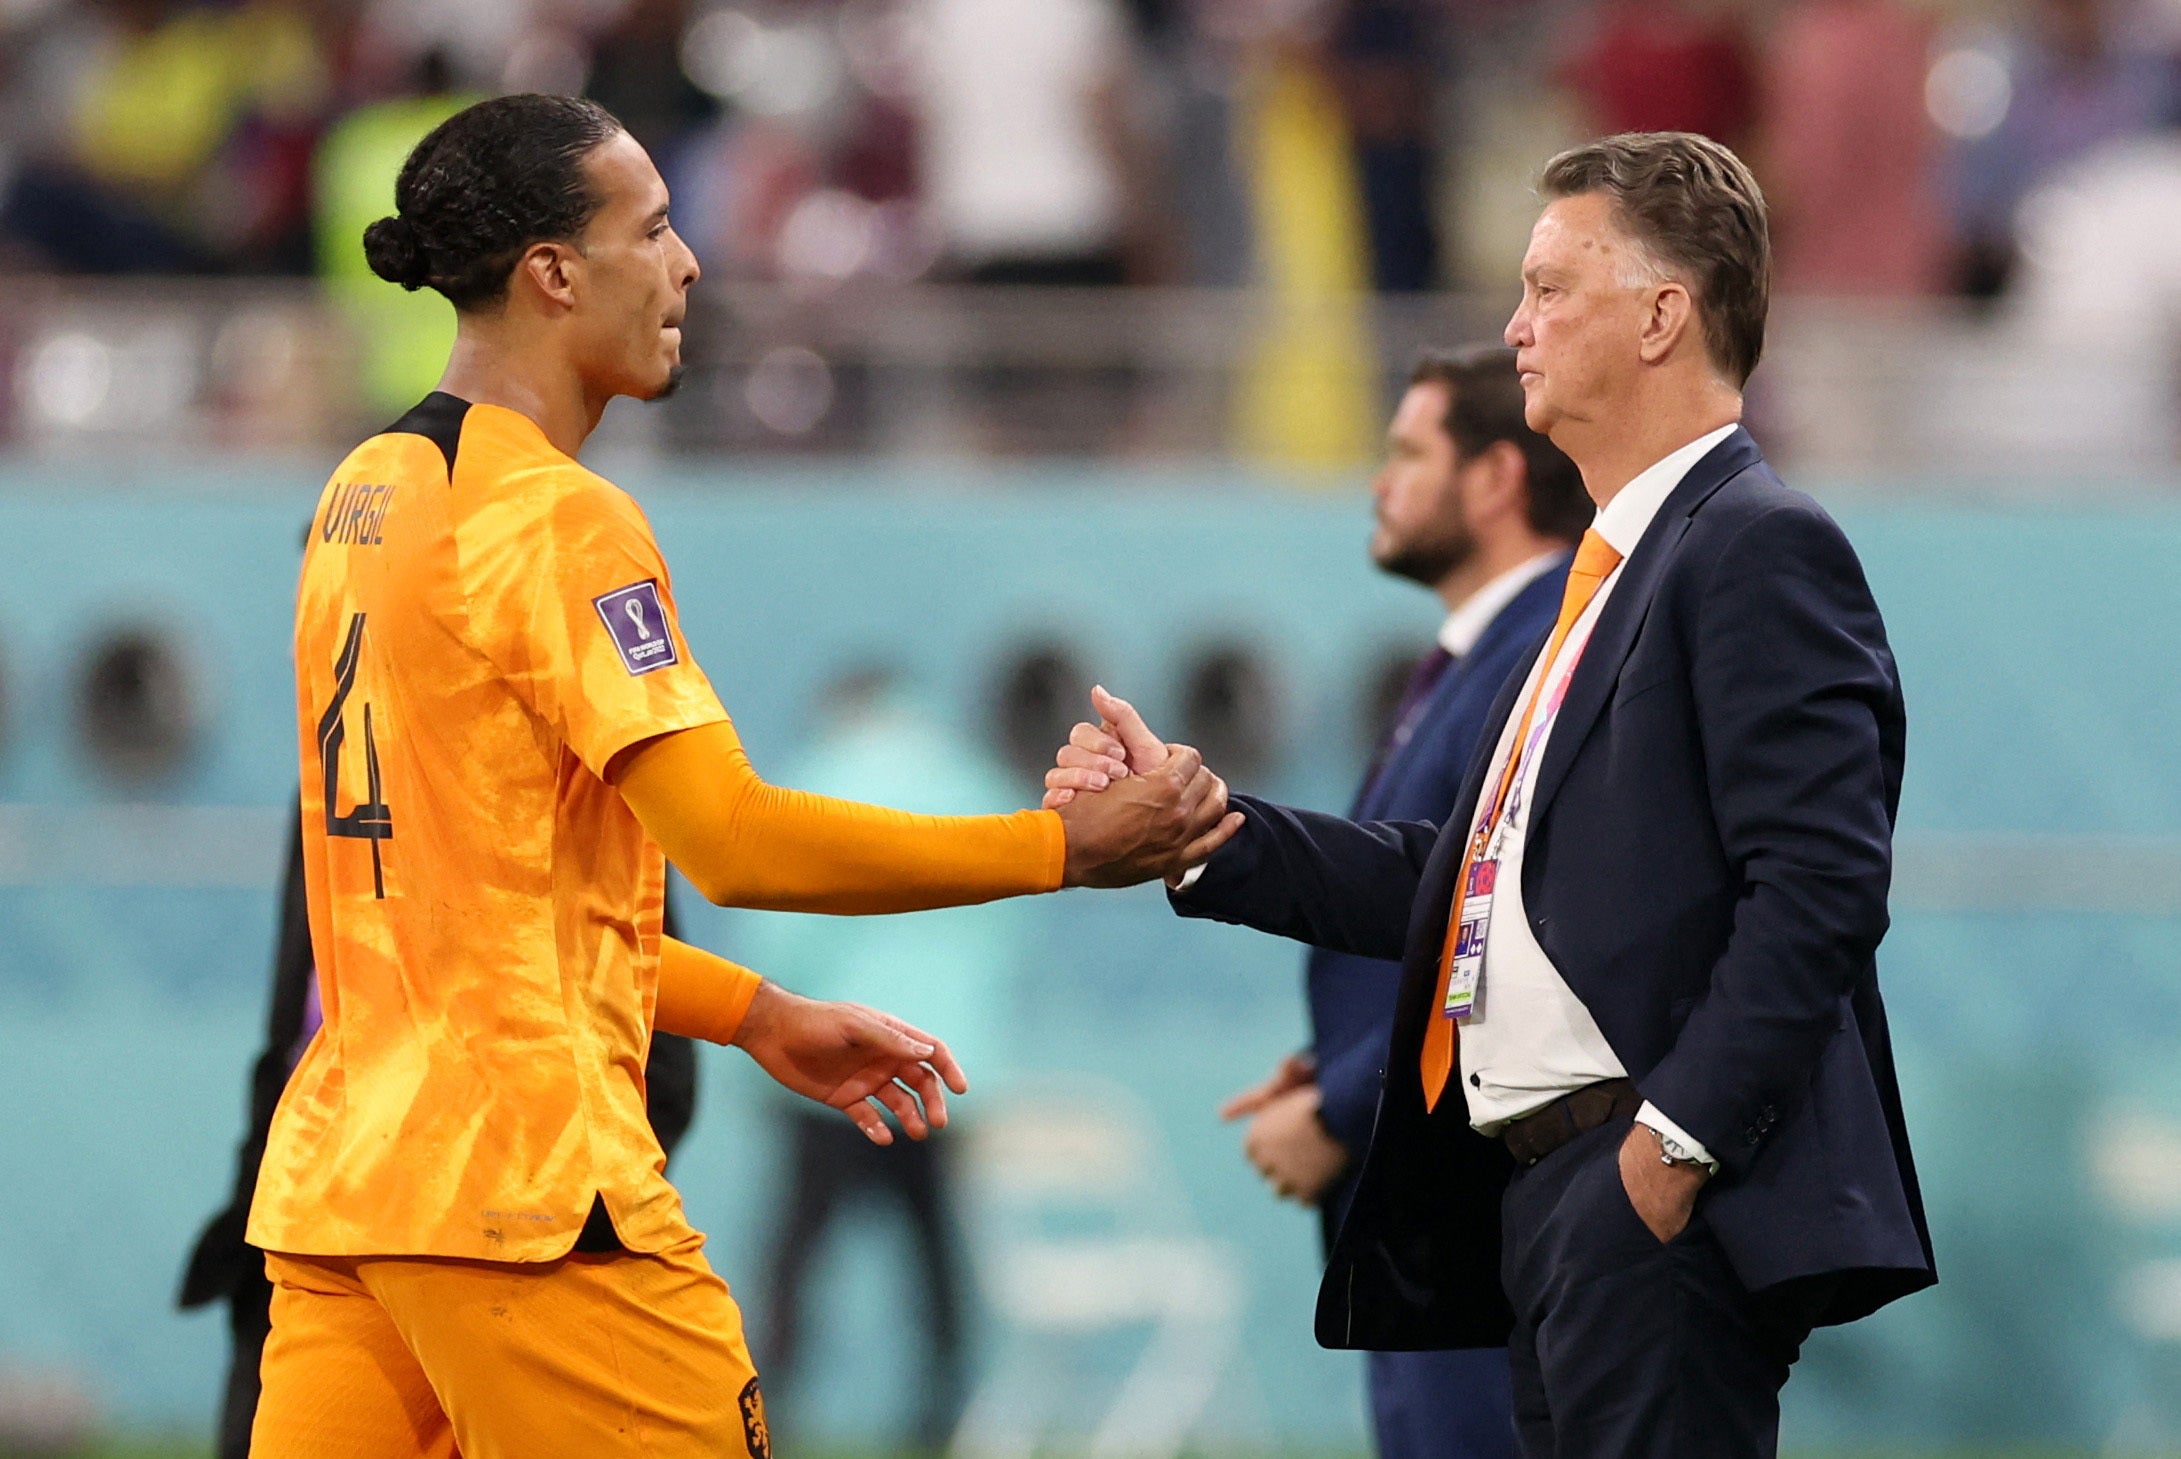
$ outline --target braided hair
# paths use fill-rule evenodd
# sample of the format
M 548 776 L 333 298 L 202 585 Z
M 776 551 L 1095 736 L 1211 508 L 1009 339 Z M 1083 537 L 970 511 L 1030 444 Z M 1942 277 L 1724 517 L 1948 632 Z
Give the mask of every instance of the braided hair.
M 600 206 L 582 174 L 581 162 L 592 150 L 624 130 L 611 114 L 591 100 L 520 93 L 470 105 L 432 130 L 409 154 L 395 184 L 396 215 L 371 223 L 362 235 L 366 259 L 375 275 L 413 291 L 429 285 L 460 310 L 473 310 L 504 298 L 514 266 L 532 243 L 575 238 Z

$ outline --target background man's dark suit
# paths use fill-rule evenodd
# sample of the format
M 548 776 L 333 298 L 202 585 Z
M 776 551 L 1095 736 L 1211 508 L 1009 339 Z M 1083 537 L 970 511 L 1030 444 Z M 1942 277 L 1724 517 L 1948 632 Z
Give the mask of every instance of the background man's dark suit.
M 1639 1088 L 1724 1166 L 1698 1197 L 1695 1215 L 1743 1288 L 1795 1304 L 1811 1323 L 1847 1322 L 1936 1279 L 1902 1115 L 1873 955 L 1883 933 L 1906 718 L 1883 626 L 1851 547 L 1820 508 L 1781 484 L 1740 429 L 1699 461 L 1660 508 L 1600 614 L 1546 749 L 1531 808 L 1522 889 L 1533 932 Z M 1503 1280 L 1528 1281 L 1516 1203 L 1503 1252 L 1502 1206 L 1515 1166 L 1503 1146 L 1472 1132 L 1456 1080 L 1428 1114 L 1417 1072 L 1464 837 L 1422 822 L 1359 823 L 1236 797 L 1249 822 L 1175 907 L 1364 956 L 1401 957 L 1404 971 L 1383 1099 L 1368 1153 L 1321 1290 L 1316 1330 L 1327 1346 L 1395 1349 L 1507 1342 L 1516 1316 Z M 1474 805 L 1488 769 L 1489 745 L 1471 763 L 1457 805 Z M 1519 676 L 1504 688 L 1490 722 L 1504 723 L 1520 688 Z
M 223 1394 L 216 1453 L 220 1459 L 245 1459 L 259 1393 L 259 1361 L 269 1329 L 270 1284 L 264 1273 L 264 1254 L 246 1243 L 244 1235 L 270 1122 L 301 1049 L 313 965 L 297 826 L 289 839 L 278 924 L 266 1042 L 252 1068 L 248 1118 L 229 1204 L 211 1218 L 197 1240 L 185 1268 L 177 1305 L 185 1311 L 223 1299 L 228 1303 L 232 1346 L 229 1373 Z M 694 1118 L 697 1081 L 696 1047 L 689 1039 L 663 1034 L 655 1036 L 646 1071 L 648 1112 L 663 1149 L 670 1155 Z M 668 910 L 666 935 L 672 935 L 672 912 Z
M 1489 624 L 1466 655 L 1446 667 L 1408 718 L 1407 739 L 1388 745 L 1350 812 L 1356 820 L 1446 820 L 1501 686 L 1553 624 L 1566 576 L 1565 553 L 1561 561 L 1522 589 Z M 1380 1096 L 1401 976 L 1400 963 L 1315 947 L 1307 960 L 1307 989 L 1322 1122 L 1337 1141 L 1358 1155 L 1367 1148 Z M 1369 1375 L 1373 1417 L 1382 1459 L 1402 1459 L 1411 1454 L 1504 1453 L 1512 1443 L 1504 1356 L 1465 1351 L 1373 1358 Z M 1328 1252 L 1355 1189 L 1358 1159 L 1320 1198 L 1319 1210 Z M 1486 1437 L 1483 1426 L 1507 1431 Z

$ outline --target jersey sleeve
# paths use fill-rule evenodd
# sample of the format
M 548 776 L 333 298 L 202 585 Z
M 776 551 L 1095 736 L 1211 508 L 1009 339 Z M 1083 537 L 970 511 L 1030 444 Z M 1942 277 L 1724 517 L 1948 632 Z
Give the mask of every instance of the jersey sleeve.
M 623 493 L 594 477 L 521 492 L 473 517 L 462 548 L 469 633 L 517 694 L 593 773 L 603 778 L 608 764 L 620 751 L 651 737 L 727 719 L 725 710 L 689 649 L 678 623 L 667 568 L 640 509 Z

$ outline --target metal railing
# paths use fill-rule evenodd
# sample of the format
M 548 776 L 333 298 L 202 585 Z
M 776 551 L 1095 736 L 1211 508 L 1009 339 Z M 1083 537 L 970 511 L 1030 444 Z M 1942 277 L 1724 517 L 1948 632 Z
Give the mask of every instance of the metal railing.
M 1496 339 L 1511 297 L 1425 296 L 1288 305 L 1247 292 L 700 284 L 686 331 L 690 365 L 677 396 L 650 409 L 610 411 L 600 441 L 621 452 L 789 457 L 819 454 L 938 460 L 994 455 L 1155 461 L 1278 460 L 1243 422 L 1242 395 L 1278 343 L 1325 341 L 1315 366 L 1329 393 L 1388 408 L 1420 347 Z M 1776 310 L 1765 362 L 1751 386 L 1750 417 L 1777 461 L 1842 480 L 1908 477 L 1969 489 L 2164 491 L 2181 457 L 2181 393 L 2173 351 L 2090 348 L 1946 302 L 1880 304 L 1787 299 Z M 0 444 L 32 453 L 336 452 L 388 418 L 364 388 L 373 328 L 304 281 L 14 280 L 0 295 Z M 1368 459 L 1379 426 L 1376 417 L 1345 422 L 1344 452 L 1313 464 L 1352 467 Z M 1316 405 L 1307 383 L 1288 389 L 1304 410 Z

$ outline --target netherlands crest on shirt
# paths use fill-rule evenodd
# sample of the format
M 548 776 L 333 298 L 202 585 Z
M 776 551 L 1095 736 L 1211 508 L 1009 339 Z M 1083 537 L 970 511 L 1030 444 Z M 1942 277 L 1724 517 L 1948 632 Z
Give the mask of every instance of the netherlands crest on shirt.
M 665 618 L 656 580 L 648 580 L 601 595 L 592 600 L 612 639 L 629 674 L 637 676 L 678 663 L 678 655 Z

